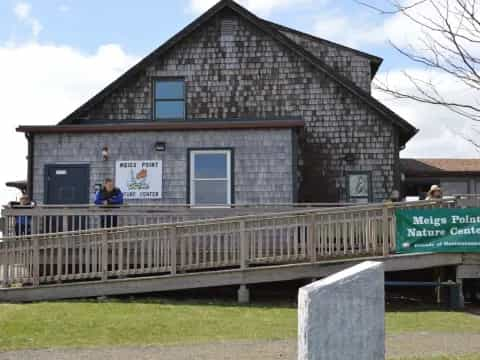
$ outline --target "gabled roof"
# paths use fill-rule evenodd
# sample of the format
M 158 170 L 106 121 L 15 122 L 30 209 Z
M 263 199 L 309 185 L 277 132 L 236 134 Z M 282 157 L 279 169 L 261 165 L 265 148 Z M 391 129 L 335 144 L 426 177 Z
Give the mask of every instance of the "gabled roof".
M 354 53 L 369 60 L 371 65 L 371 79 L 375 76 L 379 69 L 383 61 L 383 59 L 379 57 L 344 45 L 325 39 L 285 26 L 280 24 L 265 20 L 263 21 L 281 31 L 287 32 L 311 39 L 313 41 L 318 43 L 323 44 Z
M 417 133 L 417 129 L 405 120 L 370 95 L 370 94 L 359 87 L 352 81 L 343 76 L 330 67 L 325 62 L 291 40 L 271 24 L 259 18 L 255 15 L 232 0 L 222 0 L 150 54 L 80 107 L 59 123 L 59 125 L 65 125 L 74 123 L 79 116 L 104 100 L 107 96 L 141 72 L 152 63 L 158 57 L 164 54 L 188 36 L 221 11 L 228 8 L 273 38 L 298 56 L 302 58 L 320 72 L 327 76 L 336 83 L 344 88 L 367 104 L 374 110 L 394 123 L 400 130 L 400 140 L 402 145 Z
M 413 159 L 400 159 L 401 171 L 410 176 L 433 176 L 444 175 L 467 174 L 480 174 L 480 159 L 456 159 L 434 158 L 427 159 L 423 158 Z

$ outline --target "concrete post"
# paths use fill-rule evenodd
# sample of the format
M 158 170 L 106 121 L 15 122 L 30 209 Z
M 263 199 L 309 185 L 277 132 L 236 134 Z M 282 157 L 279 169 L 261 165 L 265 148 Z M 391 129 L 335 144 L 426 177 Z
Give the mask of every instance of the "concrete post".
M 384 284 L 384 268 L 382 263 L 374 262 L 365 262 L 329 277 L 301 288 L 299 292 L 298 307 L 298 360 L 309 360 L 326 359 L 333 360 L 385 360 L 385 332 L 384 319 L 385 307 Z
M 237 292 L 238 298 L 238 303 L 241 304 L 249 304 L 250 302 L 250 292 L 246 285 L 241 285 L 238 290 L 238 294 Z

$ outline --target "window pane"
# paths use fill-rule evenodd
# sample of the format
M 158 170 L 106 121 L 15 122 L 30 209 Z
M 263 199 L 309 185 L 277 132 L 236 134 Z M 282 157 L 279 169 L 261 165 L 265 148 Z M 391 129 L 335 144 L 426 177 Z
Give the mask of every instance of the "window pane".
M 449 182 L 447 181 L 443 181 L 441 182 L 441 186 L 443 189 L 444 195 L 455 195 L 468 194 L 468 184 L 467 182 L 453 181 Z
M 211 154 L 204 153 L 206 154 L 195 154 L 195 168 L 195 172 L 194 177 L 203 179 L 220 178 L 227 178 L 227 154 L 223 153 L 216 154 L 210 153 Z
M 184 81 L 164 81 L 160 80 L 156 82 L 156 88 L 155 95 L 157 100 L 162 99 L 184 99 Z
M 198 181 L 198 180 L 194 182 L 195 190 L 195 198 L 194 200 L 196 205 L 220 205 L 227 204 L 228 196 L 227 196 L 229 189 L 227 189 L 228 183 L 226 180 L 214 180 Z
M 156 119 L 184 119 L 184 108 L 185 106 L 184 101 L 156 101 L 155 114 Z

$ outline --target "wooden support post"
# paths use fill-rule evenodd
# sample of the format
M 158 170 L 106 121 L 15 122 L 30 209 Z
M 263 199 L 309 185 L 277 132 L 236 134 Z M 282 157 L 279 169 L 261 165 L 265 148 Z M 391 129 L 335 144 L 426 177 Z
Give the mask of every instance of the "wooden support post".
M 248 262 L 249 258 L 248 254 L 249 244 L 247 244 L 248 238 L 247 240 L 247 235 L 245 229 L 245 221 L 243 220 L 241 221 L 240 222 L 239 230 L 240 248 L 240 268 L 245 270 L 248 266 Z
M 171 230 L 170 245 L 170 253 L 171 269 L 171 273 L 172 275 L 176 275 L 177 271 L 177 245 L 176 226 L 172 226 Z
M 108 232 L 109 231 L 105 230 L 102 236 L 102 252 L 101 256 L 102 262 L 102 280 L 106 281 L 108 278 Z
M 39 240 L 37 236 L 36 236 L 32 238 L 33 246 L 33 267 L 32 271 L 33 279 L 33 286 L 35 287 L 39 286 L 40 268 Z
M 458 304 L 457 304 L 459 309 L 464 309 L 465 307 L 465 301 L 463 291 L 463 278 L 459 278 L 458 275 L 458 266 L 456 270 L 457 271 L 457 275 L 456 282 L 458 285 L 457 289 L 458 293 L 457 292 L 458 300 Z

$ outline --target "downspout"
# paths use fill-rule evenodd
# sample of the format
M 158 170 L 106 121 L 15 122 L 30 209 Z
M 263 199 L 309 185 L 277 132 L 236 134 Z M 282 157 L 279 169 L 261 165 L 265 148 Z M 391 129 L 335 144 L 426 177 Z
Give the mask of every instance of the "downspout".
M 34 142 L 34 138 L 33 134 L 27 132 L 26 131 L 25 136 L 28 142 L 27 167 L 27 194 L 29 197 L 32 202 L 33 200 L 33 168 L 34 148 L 33 144 Z

